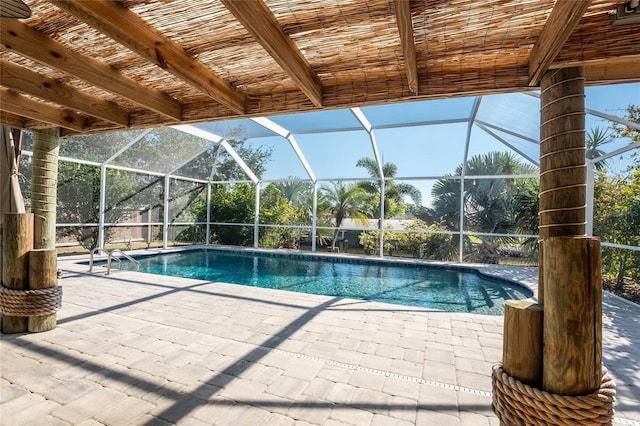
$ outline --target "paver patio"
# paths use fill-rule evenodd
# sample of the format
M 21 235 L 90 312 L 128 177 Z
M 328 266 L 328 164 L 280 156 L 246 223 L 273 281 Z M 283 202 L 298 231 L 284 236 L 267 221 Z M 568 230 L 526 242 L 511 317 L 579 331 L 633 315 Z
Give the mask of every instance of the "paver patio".
M 63 307 L 58 314 L 58 327 L 51 332 L 1 336 L 0 424 L 7 425 L 124 425 L 208 425 L 288 425 L 297 424 L 410 425 L 498 425 L 491 409 L 490 367 L 502 357 L 502 316 L 452 313 L 377 303 L 119 271 L 87 274 L 87 267 L 61 257 L 58 265 L 63 271 Z M 604 302 L 604 361 L 617 382 L 616 424 L 640 425 L 640 307 L 605 293 Z M 538 271 L 524 268 L 492 268 L 533 285 Z

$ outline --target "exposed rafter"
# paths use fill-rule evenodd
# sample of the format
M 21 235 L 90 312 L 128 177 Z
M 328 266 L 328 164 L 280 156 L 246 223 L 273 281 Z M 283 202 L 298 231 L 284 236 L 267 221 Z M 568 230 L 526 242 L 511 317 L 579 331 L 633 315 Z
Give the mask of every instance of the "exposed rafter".
M 394 0 L 395 11 L 402 48 L 404 56 L 407 78 L 409 89 L 412 95 L 418 95 L 418 71 L 416 57 L 416 52 L 411 14 L 410 0 Z
M 141 85 L 106 64 L 72 50 L 53 40 L 45 34 L 17 20 L 3 19 L 0 28 L 0 41 L 5 48 L 40 63 L 71 75 L 138 104 L 173 120 L 180 120 L 182 107 L 180 103 L 166 94 Z
M 197 88 L 237 113 L 245 113 L 245 96 L 230 84 L 224 80 L 195 58 L 187 54 L 183 48 L 148 24 L 137 15 L 118 2 L 97 0 L 80 2 L 76 1 L 61 1 L 57 0 L 52 3 L 150 61 Z
M 94 96 L 88 95 L 72 87 L 5 60 L 0 60 L 0 84 L 4 87 L 11 89 L 42 99 L 53 102 L 74 110 L 79 111 L 124 127 L 129 127 L 129 112 L 116 104 Z
M 589 6 L 591 0 L 564 0 L 556 2 L 531 52 L 529 59 L 529 85 L 534 87 L 538 85 L 543 74 L 547 71 Z
M 11 91 L 5 88 L 0 88 L 0 98 L 2 101 L 0 104 L 0 110 L 23 117 L 27 117 L 35 120 L 40 121 L 78 132 L 82 132 L 86 123 L 87 117 L 61 108 L 51 106 L 34 100 L 26 96 Z
M 284 31 L 276 18 L 263 0 L 221 0 L 226 7 L 287 73 L 317 108 L 323 106 L 323 92 L 322 83 L 302 53 L 291 39 Z

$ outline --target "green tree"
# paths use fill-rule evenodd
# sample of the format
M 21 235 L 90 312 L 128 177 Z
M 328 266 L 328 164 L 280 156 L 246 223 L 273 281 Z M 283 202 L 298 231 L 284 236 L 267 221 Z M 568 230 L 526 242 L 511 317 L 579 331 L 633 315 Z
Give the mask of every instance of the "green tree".
M 538 235 L 539 231 L 539 179 L 516 179 L 514 198 L 515 216 L 517 232 L 521 234 Z M 539 256 L 539 250 L 538 239 L 529 238 L 523 242 L 524 255 L 536 263 Z
M 422 205 L 422 195 L 419 189 L 412 185 L 405 183 L 398 183 L 393 180 L 397 174 L 397 166 L 392 163 L 384 163 L 382 166 L 382 172 L 385 178 L 385 195 L 384 206 L 385 218 L 399 216 L 405 214 L 406 203 L 404 199 L 405 196 L 410 197 L 416 206 Z M 372 198 L 374 205 L 373 211 L 378 211 L 381 191 L 381 186 L 380 175 L 377 163 L 375 159 L 368 157 L 363 157 L 357 161 L 356 166 L 364 168 L 373 180 L 358 183 Z
M 261 195 L 260 224 L 271 225 L 304 225 L 308 224 L 308 213 L 304 205 L 296 204 L 286 197 L 279 188 L 279 184 L 271 183 L 261 191 Z M 261 227 L 260 232 L 260 246 L 269 247 L 298 248 L 300 239 L 307 234 L 298 228 L 272 226 L 270 227 Z
M 298 179 L 293 177 L 290 177 L 285 180 L 278 182 L 276 185 L 282 194 L 282 196 L 289 200 L 293 205 L 300 206 L 306 206 L 312 204 L 313 189 L 313 185 L 311 182 Z
M 326 185 L 320 188 L 321 199 L 319 204 L 322 204 L 321 209 L 332 215 L 333 219 L 333 224 L 335 228 L 332 241 L 332 248 L 334 250 L 340 226 L 345 218 L 350 218 L 367 222 L 367 216 L 362 211 L 367 198 L 364 189 L 356 185 L 351 184 L 345 185 L 339 182 L 331 185 Z
M 211 189 L 211 220 L 215 222 L 244 223 L 253 224 L 255 211 L 255 191 L 250 184 L 225 184 L 219 184 Z M 210 179 L 214 181 L 224 181 L 235 182 L 249 179 L 243 170 L 221 144 L 212 144 L 195 159 L 180 169 L 180 173 L 190 176 L 199 176 L 204 179 Z M 246 145 L 246 139 L 230 139 L 229 143 L 252 171 L 260 178 L 264 172 L 272 154 L 272 149 L 261 146 L 252 148 Z M 246 226 L 220 225 L 211 225 L 212 241 L 217 243 L 247 245 L 252 244 L 253 238 L 253 229 Z M 194 241 L 203 240 L 207 229 L 202 225 L 195 225 L 183 232 L 182 237 Z M 191 206 L 193 216 L 199 222 L 206 222 L 207 218 L 206 203 L 202 200 L 196 200 Z M 231 206 L 229 202 L 238 202 L 237 206 Z M 225 197 L 230 197 L 230 201 L 225 201 Z
M 232 185 L 222 184 L 218 185 L 212 190 L 211 201 L 211 222 L 228 223 L 232 225 L 223 225 L 215 224 L 211 225 L 212 239 L 214 243 L 237 245 L 243 246 L 252 245 L 253 239 L 253 226 L 240 226 L 232 224 L 252 224 L 254 220 L 255 210 L 255 187 L 247 183 L 241 183 Z
M 640 153 L 636 152 L 631 155 L 632 162 L 623 173 L 613 174 L 606 169 L 601 169 L 596 173 L 594 189 L 594 234 L 601 237 L 603 241 L 623 245 L 640 246 Z M 602 260 L 603 274 L 615 277 L 617 289 L 621 290 L 624 283 L 623 278 L 627 275 L 636 281 L 640 281 L 640 252 L 623 249 L 604 247 Z M 617 136 L 628 139 L 632 143 L 640 141 L 640 131 L 633 126 L 613 123 L 611 127 Z M 624 119 L 636 123 L 640 122 L 640 107 L 633 105 L 629 105 Z
M 594 190 L 594 209 L 595 213 L 594 224 L 594 234 L 601 237 L 603 241 L 623 245 L 640 246 L 640 157 L 636 156 L 633 164 L 628 167 L 625 173 L 617 175 L 609 176 L 605 170 L 598 172 Z M 622 288 L 624 278 L 627 274 L 637 281 L 640 281 L 640 252 L 622 249 L 614 250 L 606 248 L 603 252 L 603 266 L 604 272 L 615 276 L 618 288 Z

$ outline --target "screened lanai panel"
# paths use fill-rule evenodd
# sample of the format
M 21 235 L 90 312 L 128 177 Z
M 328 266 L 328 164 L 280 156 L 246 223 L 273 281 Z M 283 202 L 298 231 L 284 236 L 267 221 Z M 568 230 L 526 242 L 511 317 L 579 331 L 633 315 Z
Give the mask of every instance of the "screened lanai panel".
M 364 168 L 355 166 L 359 159 L 365 157 L 373 157 L 374 153 L 368 133 L 364 131 L 350 131 L 346 132 L 334 132 L 296 135 L 297 142 L 318 179 L 343 178 L 365 178 L 370 176 Z
M 585 87 L 585 107 L 591 109 L 608 114 L 620 117 L 626 114 L 626 108 L 630 102 L 636 105 L 640 102 L 640 83 L 627 83 L 625 84 L 617 84 L 601 86 L 589 86 Z M 620 100 L 629 100 L 627 102 Z
M 431 190 L 429 198 L 423 199 L 423 204 L 430 207 L 431 211 L 424 218 L 429 225 L 436 224 L 449 231 L 456 231 L 460 229 L 460 206 L 461 182 L 460 178 L 444 178 L 426 183 L 431 186 Z
M 629 138 L 620 135 L 612 130 L 611 124 L 607 125 L 607 123 L 597 122 L 594 125 L 587 120 L 586 132 L 585 136 L 587 145 L 587 158 L 591 159 L 595 159 L 601 156 L 606 155 L 620 149 L 624 148 L 632 142 Z M 594 143 L 595 140 L 600 141 Z
M 57 223 L 76 224 L 98 223 L 99 219 L 98 213 L 98 209 L 100 197 L 100 167 L 82 164 L 67 162 L 59 162 L 58 168 L 57 199 L 56 219 Z
M 538 166 L 540 149 L 539 144 L 530 140 L 527 140 L 509 133 L 494 129 L 482 126 L 476 126 L 473 130 L 472 146 L 470 150 L 471 155 L 479 154 L 487 150 L 501 150 L 506 149 L 510 151 L 514 151 L 518 155 L 533 165 Z M 480 133 L 486 133 L 489 137 L 488 139 Z
M 396 177 L 437 177 L 449 174 L 456 174 L 456 169 L 464 160 L 465 143 L 468 125 L 464 123 L 432 124 L 434 125 L 395 128 L 391 129 L 379 129 L 375 130 L 376 139 L 381 157 L 384 163 L 394 163 L 397 167 Z
M 521 93 L 504 94 L 483 96 L 476 117 L 477 121 L 490 127 L 496 129 L 514 133 L 530 139 L 539 140 L 540 112 L 540 102 L 537 97 Z
M 376 106 L 362 107 L 361 109 L 371 124 L 375 128 L 397 126 L 412 125 L 437 122 L 469 119 L 475 99 L 474 97 L 465 97 L 426 101 L 382 105 Z
M 244 170 L 240 165 L 233 157 L 230 153 L 223 145 L 219 143 L 213 155 L 211 163 L 211 178 L 213 181 L 222 182 L 246 181 L 250 180 Z M 247 139 L 232 139 L 228 141 L 229 145 L 239 156 L 245 160 L 247 160 L 244 149 Z
M 180 222 L 201 222 L 206 221 L 206 194 L 207 186 L 206 184 L 180 180 L 176 179 L 170 179 L 169 188 L 169 223 Z
M 349 109 L 341 109 L 337 110 L 333 110 L 285 115 L 268 117 L 273 121 L 285 129 L 295 134 L 318 132 L 354 130 L 362 129 L 362 126 Z
M 604 179 L 607 178 L 613 179 L 621 177 L 627 180 L 631 190 L 635 197 L 640 199 L 640 186 L 636 185 L 635 186 L 631 183 L 632 171 L 631 167 L 634 165 L 640 164 L 640 148 L 634 149 L 610 156 L 606 155 L 600 160 L 595 159 L 595 164 L 596 170 L 600 170 L 601 176 L 596 176 L 596 185 Z M 635 235 L 640 235 L 640 229 L 638 229 Z
M 411 180 L 404 180 L 399 182 L 405 183 L 411 185 L 415 187 L 420 191 L 421 199 L 421 207 L 431 207 L 433 199 L 432 192 L 434 183 L 438 180 L 432 179 L 413 179 Z M 405 197 L 409 202 L 412 198 Z
M 479 128 L 474 127 L 472 131 L 472 136 L 470 140 L 466 171 L 466 175 L 502 175 L 525 174 L 533 174 L 537 173 L 537 162 L 539 155 L 537 152 L 533 155 L 525 152 L 517 145 L 513 143 L 515 138 L 509 140 L 505 139 L 500 140 Z M 501 136 L 507 136 L 502 133 Z
M 130 141 L 134 140 L 141 135 L 143 131 L 136 130 L 134 131 L 118 132 L 112 133 L 96 134 L 85 136 L 64 138 L 61 142 L 59 153 L 60 157 L 65 157 L 102 163 L 114 155 L 123 147 L 127 145 Z
M 274 136 L 273 132 L 249 119 L 240 119 L 236 120 L 228 120 L 216 122 L 194 124 L 194 127 L 204 130 L 225 139 L 237 139 L 256 138 Z
M 210 179 L 215 163 L 217 160 L 218 150 L 224 150 L 218 143 L 208 142 L 205 149 L 181 167 L 171 173 L 173 176 L 177 176 L 195 179 L 204 180 Z
M 111 164 L 141 170 L 158 173 L 169 173 L 184 165 L 198 155 L 206 150 L 209 142 L 203 139 L 169 127 L 153 130 L 114 159 Z
M 278 136 L 275 137 L 259 138 L 246 139 L 244 146 L 254 152 L 264 152 L 267 156 L 264 166 L 264 170 L 254 170 L 261 179 L 266 180 L 277 180 L 291 177 L 300 179 L 310 179 L 302 164 L 292 147 L 288 139 Z
M 164 180 L 163 176 L 157 176 L 120 170 L 108 169 L 106 178 L 105 211 L 105 223 L 109 224 L 116 223 L 130 223 L 132 218 L 136 218 L 134 222 L 159 222 L 163 221 Z

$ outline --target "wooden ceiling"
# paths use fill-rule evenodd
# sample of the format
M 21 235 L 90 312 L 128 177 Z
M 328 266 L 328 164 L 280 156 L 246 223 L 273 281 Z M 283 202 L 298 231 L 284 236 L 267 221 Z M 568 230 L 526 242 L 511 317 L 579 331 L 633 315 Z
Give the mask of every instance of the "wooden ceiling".
M 107 1 L 25 0 L 32 11 L 32 17 L 21 20 L 4 18 L 0 19 L 0 119 L 3 124 L 30 129 L 62 127 L 68 135 L 229 119 L 245 116 L 262 116 L 413 100 L 530 90 L 536 87 L 545 70 L 584 65 L 587 85 L 640 81 L 640 24 L 614 25 L 611 13 L 622 1 L 524 0 L 221 0 Z

